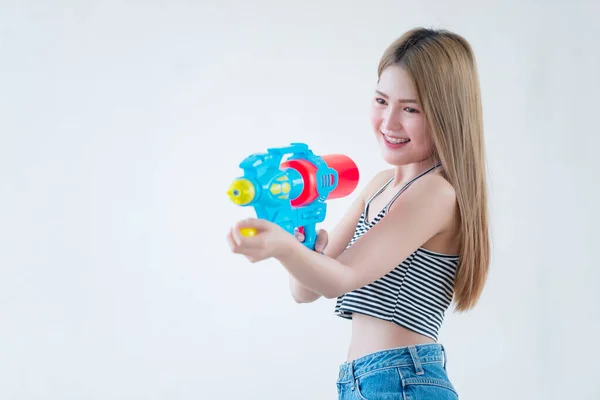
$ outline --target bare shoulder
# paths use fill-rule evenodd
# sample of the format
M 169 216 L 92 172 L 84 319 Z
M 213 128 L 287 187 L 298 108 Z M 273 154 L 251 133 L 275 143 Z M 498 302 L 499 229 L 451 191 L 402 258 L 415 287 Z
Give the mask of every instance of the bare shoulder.
M 415 182 L 417 189 L 415 191 L 422 195 L 432 195 L 435 197 L 439 197 L 440 202 L 448 202 L 452 204 L 456 201 L 456 191 L 452 185 L 443 175 L 436 173 L 432 173 L 424 176 Z
M 394 176 L 394 169 L 390 168 L 379 172 L 375 174 L 364 188 L 361 196 L 365 202 L 370 196 L 371 196 L 378 190 Z
M 394 214 L 393 210 L 403 209 L 413 211 L 421 210 L 442 219 L 438 222 L 443 226 L 449 226 L 453 221 L 455 214 L 457 201 L 456 198 L 456 192 L 451 183 L 440 174 L 434 173 L 430 173 L 416 180 L 397 200 L 390 209 L 390 213 Z

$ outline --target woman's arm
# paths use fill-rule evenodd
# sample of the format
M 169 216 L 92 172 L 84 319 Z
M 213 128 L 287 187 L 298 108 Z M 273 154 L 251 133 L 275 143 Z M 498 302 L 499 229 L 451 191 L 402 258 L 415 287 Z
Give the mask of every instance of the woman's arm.
M 389 179 L 393 173 L 392 169 L 381 172 L 374 176 L 357 197 L 351 205 L 346 213 L 332 232 L 330 236 L 324 231 L 320 232 L 316 243 L 315 250 L 319 254 L 322 250 L 325 256 L 335 259 L 339 257 L 343 252 L 353 236 L 359 219 L 364 209 L 366 199 Z M 322 295 L 311 290 L 296 280 L 292 274 L 290 274 L 290 289 L 292 296 L 297 303 L 308 303 L 313 302 L 320 298 Z M 317 247 L 319 244 L 323 246 L 319 250 Z
M 233 252 L 244 255 L 252 263 L 272 257 L 276 258 L 301 285 L 326 298 L 334 298 L 373 282 L 393 270 L 400 263 L 435 236 L 449 229 L 452 225 L 456 208 L 456 195 L 453 186 L 440 175 L 430 175 L 423 177 L 411 185 L 411 189 L 398 198 L 386 216 L 370 229 L 348 249 L 343 251 L 337 258 L 330 258 L 307 248 L 294 237 L 275 224 L 262 219 L 250 219 L 238 222 L 229 232 L 228 241 Z M 256 228 L 259 234 L 251 237 L 244 237 L 239 230 L 243 228 Z
M 322 251 L 325 256 L 335 258 L 341 254 L 352 237 L 358 220 L 362 212 L 364 202 L 360 196 L 359 196 L 332 232 L 332 239 L 329 244 L 328 234 L 325 230 L 320 231 L 315 246 L 315 252 L 320 254 Z M 297 303 L 308 303 L 316 301 L 321 295 L 309 289 L 300 283 L 290 273 L 290 289 L 292 296 Z
M 307 288 L 301 284 L 290 274 L 289 277 L 289 281 L 290 291 L 294 300 L 298 303 L 310 303 L 315 301 L 322 296 Z M 322 230 L 318 234 L 317 239 L 315 243 L 315 252 L 323 252 L 327 245 L 328 236 L 326 231 Z M 297 238 L 302 242 L 304 238 L 302 234 L 297 234 Z
M 440 176 L 430 175 L 423 178 L 411 185 L 411 189 L 398 198 L 392 211 L 359 239 L 354 245 L 335 258 L 325 257 L 300 245 L 297 241 L 289 243 L 276 257 L 295 279 L 305 287 L 318 294 L 330 299 L 366 285 L 385 275 L 431 238 L 446 229 L 451 224 L 456 204 L 455 192 L 451 185 Z

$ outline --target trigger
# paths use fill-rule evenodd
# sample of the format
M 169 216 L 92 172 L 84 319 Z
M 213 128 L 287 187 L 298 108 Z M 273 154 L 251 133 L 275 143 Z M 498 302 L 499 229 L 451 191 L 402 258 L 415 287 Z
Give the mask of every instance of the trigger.
M 298 228 L 298 232 L 304 235 L 305 233 L 304 227 L 303 226 Z

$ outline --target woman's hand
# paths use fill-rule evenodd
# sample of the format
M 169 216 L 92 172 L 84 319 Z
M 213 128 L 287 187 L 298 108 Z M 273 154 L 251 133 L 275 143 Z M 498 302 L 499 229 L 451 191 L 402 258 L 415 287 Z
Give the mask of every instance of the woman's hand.
M 318 233 L 317 238 L 315 242 L 315 249 L 314 249 L 316 252 L 323 253 L 328 243 L 328 232 L 323 229 L 322 229 L 318 231 Z M 296 229 L 295 234 L 296 238 L 301 242 L 303 242 L 305 238 L 304 234 L 303 234 L 297 230 Z
M 228 242 L 233 253 L 241 254 L 245 256 L 249 261 L 253 263 L 274 257 L 276 258 L 290 250 L 294 245 L 298 245 L 298 241 L 291 235 L 276 224 L 263 219 L 252 218 L 241 221 L 234 225 L 227 236 Z M 249 228 L 256 230 L 256 234 L 245 236 L 241 234 L 240 229 Z

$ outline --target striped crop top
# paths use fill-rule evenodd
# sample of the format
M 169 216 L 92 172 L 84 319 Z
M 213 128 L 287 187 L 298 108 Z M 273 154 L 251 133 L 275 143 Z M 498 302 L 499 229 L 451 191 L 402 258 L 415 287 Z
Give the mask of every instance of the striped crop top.
M 434 252 L 421 247 L 404 260 L 393 270 L 384 276 L 365 286 L 347 293 L 338 297 L 335 306 L 335 315 L 351 320 L 353 313 L 359 313 L 389 321 L 408 329 L 431 338 L 437 342 L 438 336 L 445 314 L 453 298 L 455 273 L 460 257 L 456 255 L 450 255 Z M 391 205 L 404 190 L 417 179 L 439 166 L 438 164 L 409 181 L 377 215 L 371 223 L 367 221 L 369 203 L 377 196 L 392 182 L 393 177 L 367 201 L 365 208 L 359 220 L 353 237 L 345 249 L 347 249 L 381 220 L 388 212 Z

